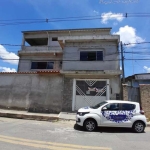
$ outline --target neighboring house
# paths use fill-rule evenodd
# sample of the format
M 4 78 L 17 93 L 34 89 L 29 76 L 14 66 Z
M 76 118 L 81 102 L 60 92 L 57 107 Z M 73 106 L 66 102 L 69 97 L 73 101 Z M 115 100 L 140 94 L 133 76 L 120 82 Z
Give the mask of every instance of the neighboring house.
M 135 74 L 131 76 L 125 78 L 125 81 L 128 86 L 135 87 L 139 87 L 140 84 L 150 84 L 150 73 L 143 73 L 141 74 Z
M 142 73 L 140 74 L 135 74 L 131 76 L 125 78 L 125 80 L 126 84 L 123 84 L 123 94 L 124 100 L 126 100 L 138 102 L 140 103 L 143 109 L 144 110 L 147 117 L 150 118 L 150 73 Z
M 144 73 L 140 74 L 135 74 L 131 76 L 126 77 L 125 80 L 125 84 L 127 87 L 127 94 L 128 92 L 127 96 L 128 94 L 127 98 L 128 97 L 127 99 L 130 101 L 140 102 L 141 101 L 140 98 L 140 85 L 146 85 L 150 84 L 150 73 Z
M 120 76 L 122 72 L 120 71 L 119 52 L 119 42 L 120 38 L 119 35 L 111 35 L 111 28 L 95 28 L 93 29 L 78 29 L 56 30 L 34 31 L 24 31 L 23 36 L 22 47 L 18 54 L 20 58 L 18 68 L 18 73 L 25 72 L 36 72 L 43 77 L 45 76 L 49 78 L 53 77 L 53 90 L 47 92 L 54 92 L 57 96 L 57 90 L 59 99 L 62 90 L 62 99 L 60 100 L 61 106 L 60 111 L 74 111 L 84 106 L 94 105 L 106 99 L 120 99 L 120 91 L 121 85 Z M 55 102 L 56 97 L 49 97 L 49 101 L 53 101 L 54 105 Z M 42 104 L 42 97 L 39 103 Z M 56 71 L 58 73 L 53 75 Z M 34 82 L 38 82 L 35 79 Z M 61 80 L 63 82 L 57 82 Z M 51 85 L 51 82 L 48 84 Z M 33 105 L 34 108 L 34 102 Z
M 127 94 L 128 92 L 127 97 L 129 98 L 126 98 L 130 101 L 140 102 L 140 85 L 146 85 L 150 84 L 150 73 L 144 73 L 140 74 L 135 74 L 131 76 L 126 77 L 125 80 L 125 85 L 127 88 Z

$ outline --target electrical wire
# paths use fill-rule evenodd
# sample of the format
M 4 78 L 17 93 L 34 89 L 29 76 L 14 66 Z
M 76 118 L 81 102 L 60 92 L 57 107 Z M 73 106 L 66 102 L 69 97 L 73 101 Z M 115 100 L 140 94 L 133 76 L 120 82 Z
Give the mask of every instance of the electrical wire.
M 4 20 L 0 20 L 0 26 L 15 25 L 26 24 L 39 23 L 43 23 L 47 22 L 45 23 L 54 22 L 59 22 L 74 21 L 81 21 L 96 20 L 105 18 L 105 15 L 103 14 L 100 15 L 88 16 L 69 17 L 55 18 L 38 19 L 16 19 Z M 117 15 L 122 14 L 123 19 L 124 18 L 133 17 L 150 17 L 150 13 L 117 13 L 119 14 Z M 120 17 L 119 18 L 121 17 L 119 15 L 118 17 L 113 15 L 113 14 L 110 15 L 106 17 L 116 18 Z M 19 21 L 24 21 L 22 22 L 17 22 Z

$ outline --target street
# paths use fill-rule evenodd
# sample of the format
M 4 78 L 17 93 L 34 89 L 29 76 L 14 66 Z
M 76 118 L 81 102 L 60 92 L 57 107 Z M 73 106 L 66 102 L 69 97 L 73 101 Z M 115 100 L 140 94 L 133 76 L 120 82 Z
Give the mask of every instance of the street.
M 149 143 L 150 135 L 150 127 L 146 127 L 145 133 L 140 134 L 134 133 L 129 129 L 111 128 L 99 128 L 94 132 L 90 133 L 85 131 L 80 127 L 76 125 L 74 121 L 68 121 L 48 122 L 44 121 L 26 120 L 16 119 L 4 118 L 0 118 L 0 150 L 41 150 L 45 149 L 56 150 L 90 150 L 94 149 L 101 150 L 148 150 L 150 146 L 150 141 Z

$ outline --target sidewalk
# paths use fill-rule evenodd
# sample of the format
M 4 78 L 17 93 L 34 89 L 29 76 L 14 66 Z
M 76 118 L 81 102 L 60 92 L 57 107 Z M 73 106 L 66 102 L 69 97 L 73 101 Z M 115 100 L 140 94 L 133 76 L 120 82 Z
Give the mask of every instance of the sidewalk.
M 66 120 L 70 120 L 75 121 L 76 119 L 76 113 L 73 113 L 61 112 L 58 114 L 52 114 L 36 113 L 32 113 L 25 111 L 8 110 L 1 109 L 0 110 L 0 117 L 14 118 L 21 119 L 33 120 L 46 121 L 51 121 Z M 148 127 L 150 127 L 150 120 L 147 124 Z
M 0 109 L 0 117 L 14 118 L 21 119 L 33 120 L 46 121 L 52 121 L 57 120 L 55 121 L 59 120 L 58 114 L 48 114 L 36 113 L 32 113 L 25 111 L 10 110 Z

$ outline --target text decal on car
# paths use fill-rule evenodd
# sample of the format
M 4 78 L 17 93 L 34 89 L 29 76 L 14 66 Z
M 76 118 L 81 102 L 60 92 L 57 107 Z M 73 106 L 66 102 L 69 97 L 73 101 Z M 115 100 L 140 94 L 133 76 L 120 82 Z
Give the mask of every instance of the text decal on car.
M 129 111 L 102 111 L 102 115 L 108 120 L 118 123 L 125 122 L 131 119 L 132 118 L 135 111 L 133 110 Z

